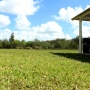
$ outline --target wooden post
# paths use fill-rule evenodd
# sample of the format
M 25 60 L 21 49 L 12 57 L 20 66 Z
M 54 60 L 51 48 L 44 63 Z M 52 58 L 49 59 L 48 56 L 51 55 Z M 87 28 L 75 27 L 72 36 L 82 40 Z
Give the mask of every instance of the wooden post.
M 82 19 L 79 19 L 79 53 L 82 53 Z

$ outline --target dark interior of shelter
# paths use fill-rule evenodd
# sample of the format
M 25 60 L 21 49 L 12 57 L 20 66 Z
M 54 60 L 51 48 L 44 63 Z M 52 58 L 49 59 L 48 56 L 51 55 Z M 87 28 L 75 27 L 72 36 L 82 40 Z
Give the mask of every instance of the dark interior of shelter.
M 88 53 L 89 55 L 90 51 L 90 38 L 83 38 L 83 53 Z

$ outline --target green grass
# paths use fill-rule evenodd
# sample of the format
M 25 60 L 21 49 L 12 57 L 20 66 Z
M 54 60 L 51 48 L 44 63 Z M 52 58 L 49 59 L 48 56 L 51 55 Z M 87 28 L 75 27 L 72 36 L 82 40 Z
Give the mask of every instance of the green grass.
M 5 49 L 1 49 L 0 52 L 0 90 L 90 90 L 90 56 L 82 55 L 77 54 L 78 51 L 74 50 L 14 50 L 10 49 L 6 50 Z

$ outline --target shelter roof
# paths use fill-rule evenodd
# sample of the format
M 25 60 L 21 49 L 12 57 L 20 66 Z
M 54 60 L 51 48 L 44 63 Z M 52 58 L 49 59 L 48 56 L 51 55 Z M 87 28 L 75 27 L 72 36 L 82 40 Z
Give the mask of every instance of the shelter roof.
M 72 18 L 72 20 L 80 20 L 80 19 L 84 21 L 90 21 L 90 6 L 89 8 L 85 10 L 79 14 Z

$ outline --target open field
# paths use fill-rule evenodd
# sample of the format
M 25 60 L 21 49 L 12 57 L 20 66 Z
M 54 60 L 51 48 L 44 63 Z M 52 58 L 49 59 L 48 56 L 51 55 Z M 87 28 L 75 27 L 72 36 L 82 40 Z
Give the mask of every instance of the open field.
M 90 90 L 90 56 L 80 55 L 76 53 L 79 51 L 73 50 L 18 50 L 6 49 L 1 49 L 0 52 L 0 90 Z

